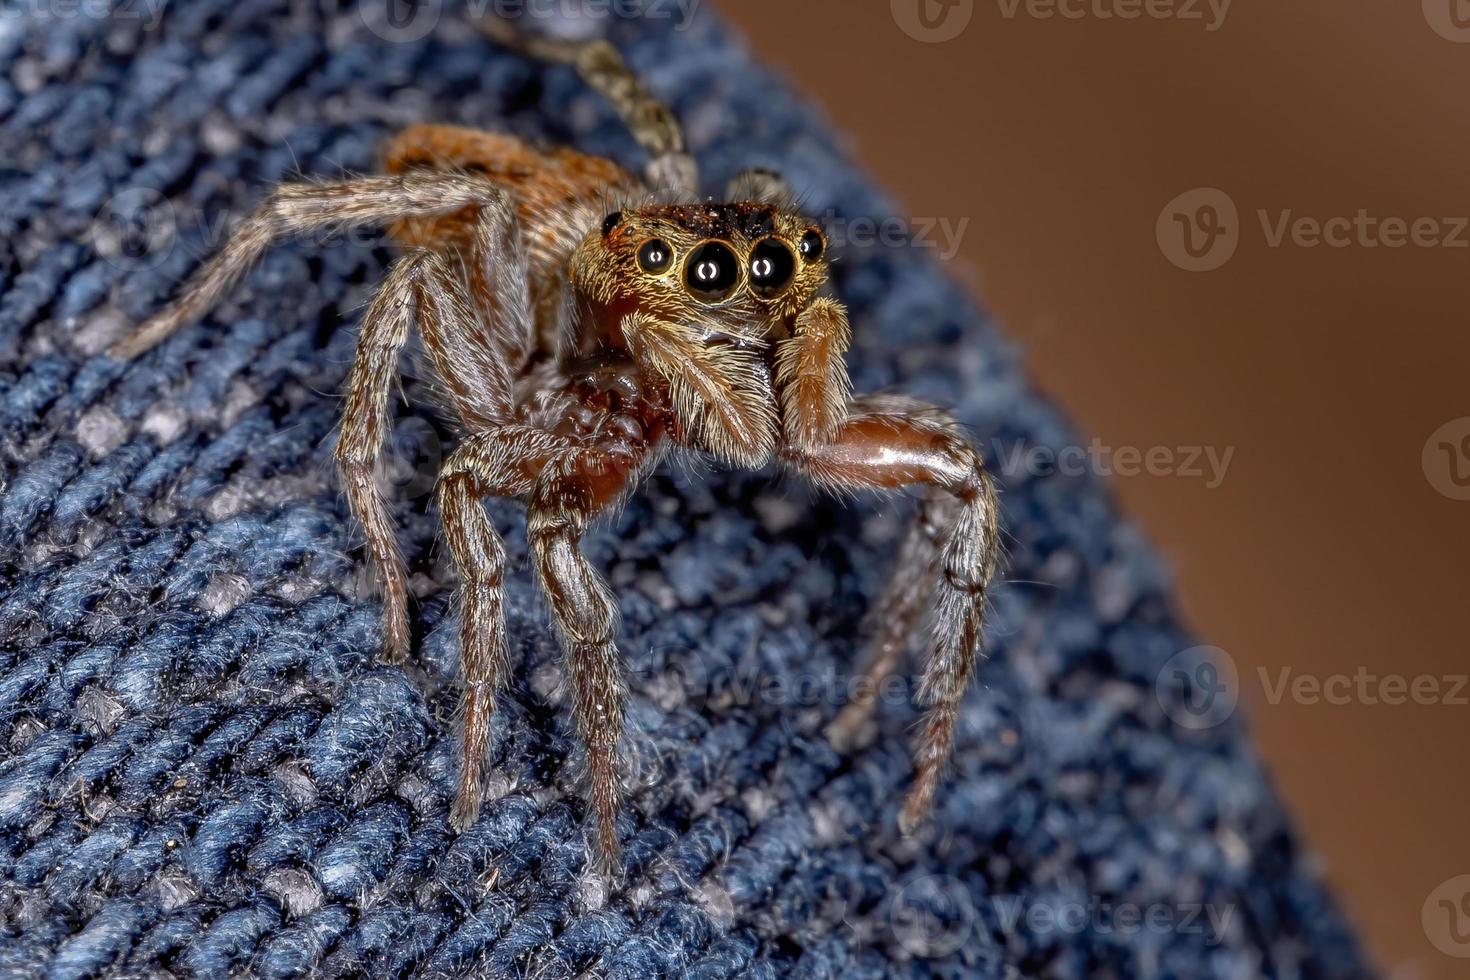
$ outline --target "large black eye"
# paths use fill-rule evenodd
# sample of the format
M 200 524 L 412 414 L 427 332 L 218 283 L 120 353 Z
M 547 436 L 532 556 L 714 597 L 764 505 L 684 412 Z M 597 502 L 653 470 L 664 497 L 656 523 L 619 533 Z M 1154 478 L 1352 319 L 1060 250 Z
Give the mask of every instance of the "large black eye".
M 824 241 L 822 235 L 817 230 L 808 230 L 802 238 L 798 247 L 803 259 L 808 262 L 813 262 L 820 258 L 824 250 Z
M 795 258 L 790 249 L 778 239 L 768 238 L 758 243 L 752 250 L 750 264 L 750 277 L 753 289 L 760 298 L 772 298 L 782 292 L 791 283 L 795 270 Z
M 652 239 L 641 246 L 637 254 L 638 263 L 645 272 L 652 274 L 661 274 L 669 268 L 673 259 L 673 250 L 664 240 Z
M 739 281 L 738 261 L 729 247 L 717 241 L 709 241 L 695 248 L 685 265 L 685 279 L 687 287 L 699 299 L 709 302 L 721 300 L 730 294 Z

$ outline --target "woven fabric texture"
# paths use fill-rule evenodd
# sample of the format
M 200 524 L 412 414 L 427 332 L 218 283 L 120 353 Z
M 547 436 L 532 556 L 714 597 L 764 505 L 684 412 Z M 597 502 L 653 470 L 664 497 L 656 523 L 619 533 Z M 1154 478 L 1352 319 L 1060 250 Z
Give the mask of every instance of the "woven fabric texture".
M 1175 614 L 1160 567 L 1093 478 L 1002 466 L 1005 446 L 1055 453 L 1077 437 L 1029 384 L 1015 354 L 919 244 L 838 245 L 834 287 L 853 312 L 857 388 L 900 390 L 953 407 L 1001 471 L 1009 558 L 979 682 L 966 700 L 952 775 L 929 825 L 909 841 L 895 833 L 915 712 L 909 685 L 882 694 L 874 743 L 845 758 L 820 736 L 849 691 L 865 611 L 882 583 L 913 504 L 903 498 L 830 501 L 774 476 L 689 467 L 661 474 L 586 546 L 619 595 L 631 688 L 625 876 L 609 885 L 589 871 L 575 744 L 561 690 L 557 646 L 527 570 L 521 505 L 491 505 L 513 560 L 508 602 L 517 678 L 499 707 L 486 806 L 476 826 L 457 837 L 446 822 L 456 771 L 454 581 L 437 540 L 432 473 L 454 438 L 410 378 L 396 412 L 391 494 L 416 593 L 414 655 L 403 669 L 378 664 L 379 614 L 329 458 L 361 309 L 394 253 L 378 234 L 283 244 L 209 318 L 128 366 L 101 356 L 105 344 L 165 302 L 183 278 L 278 181 L 372 171 L 384 137 L 414 121 L 493 127 L 642 165 L 640 152 L 603 103 L 564 68 L 532 64 L 489 46 L 449 4 L 422 38 L 350 5 L 241 0 L 168 4 L 7 4 L 0 19 L 0 724 L 0 977 L 576 976 L 1345 977 L 1368 972 L 1234 715 L 1196 725 L 1165 664 L 1205 669 Z M 836 225 L 902 214 L 860 174 L 822 121 L 703 10 L 697 16 L 599 22 L 684 121 L 712 194 L 750 164 L 784 172 L 814 215 Z

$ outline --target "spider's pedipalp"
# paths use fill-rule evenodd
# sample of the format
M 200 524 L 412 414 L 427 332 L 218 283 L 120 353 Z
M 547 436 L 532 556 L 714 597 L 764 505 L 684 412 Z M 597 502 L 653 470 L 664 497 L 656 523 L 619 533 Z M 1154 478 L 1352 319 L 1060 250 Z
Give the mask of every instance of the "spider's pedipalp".
M 846 311 L 838 302 L 820 297 L 796 317 L 792 336 L 778 344 L 776 363 L 777 381 L 781 391 L 784 431 L 789 442 L 799 448 L 810 448 L 829 442 L 836 436 L 845 417 L 851 394 L 851 384 L 844 359 L 851 337 Z
M 623 321 L 622 333 L 636 357 L 669 386 L 674 410 L 695 438 L 716 455 L 734 464 L 757 468 L 769 459 L 775 447 L 775 411 L 763 383 L 761 362 L 746 350 L 706 344 L 694 328 L 634 313 Z

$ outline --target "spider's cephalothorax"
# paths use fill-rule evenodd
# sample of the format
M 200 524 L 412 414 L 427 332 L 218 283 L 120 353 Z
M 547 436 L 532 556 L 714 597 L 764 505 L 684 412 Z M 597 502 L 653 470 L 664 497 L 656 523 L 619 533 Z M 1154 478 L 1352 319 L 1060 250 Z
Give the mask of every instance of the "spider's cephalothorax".
M 462 775 L 450 819 L 461 830 L 477 818 L 494 698 L 510 671 L 502 596 L 505 551 L 481 504 L 488 495 L 525 499 L 531 557 L 563 641 L 572 708 L 586 746 L 588 782 L 602 860 L 617 856 L 618 746 L 623 726 L 625 683 L 615 643 L 616 605 L 605 582 L 581 554 L 580 539 L 591 521 L 615 506 L 670 448 L 708 453 L 731 465 L 757 467 L 773 461 L 831 490 L 924 488 L 920 514 L 873 618 L 876 635 L 863 672 L 876 684 L 899 667 L 908 637 L 927 606 L 934 610 L 933 640 L 918 693 L 927 710 L 918 738 L 915 782 L 899 820 L 907 831 L 927 812 L 952 744 L 958 706 L 979 652 L 986 597 L 999 552 L 995 494 L 976 451 L 941 411 L 897 396 L 852 397 L 844 361 L 850 332 L 844 307 L 819 293 L 827 279 L 827 241 L 770 172 L 750 171 L 736 180 L 724 204 L 694 202 L 698 174 L 678 126 L 605 43 L 567 45 L 517 38 L 492 19 L 486 31 L 539 57 L 574 63 L 587 81 L 608 97 L 653 158 L 642 181 L 612 162 L 563 148 L 542 151 L 508 135 L 426 124 L 402 132 L 385 147 L 385 176 L 279 187 L 169 306 L 111 349 L 113 357 L 132 358 L 205 313 L 276 239 L 328 226 L 386 224 L 403 249 L 363 318 L 336 455 L 350 507 L 361 523 L 385 592 L 384 653 L 395 660 L 408 652 L 407 576 L 374 471 L 388 426 L 387 407 L 402 352 L 414 328 L 465 434 L 440 473 L 438 498 L 447 546 L 459 573 L 464 694 Z M 871 702 L 848 704 L 827 729 L 835 743 L 848 744 L 862 731 Z

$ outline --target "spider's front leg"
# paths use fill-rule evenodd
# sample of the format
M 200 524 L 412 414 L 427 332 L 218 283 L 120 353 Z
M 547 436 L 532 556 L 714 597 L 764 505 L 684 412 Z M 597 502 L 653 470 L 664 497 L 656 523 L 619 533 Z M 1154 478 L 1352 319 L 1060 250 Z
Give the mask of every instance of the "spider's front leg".
M 590 797 L 597 824 L 599 860 L 606 870 L 614 867 L 620 848 L 615 824 L 619 802 L 619 762 L 617 749 L 623 726 L 626 689 L 623 666 L 614 642 L 619 610 L 607 583 L 585 558 L 579 542 L 593 518 L 615 505 L 634 484 L 647 455 L 642 449 L 623 452 L 587 450 L 553 460 L 541 473 L 531 497 L 528 519 L 528 541 L 541 585 L 549 600 L 566 655 L 566 667 L 574 714 L 586 748 Z
M 482 500 L 490 496 L 517 498 L 533 492 L 537 477 L 550 461 L 575 451 L 570 441 L 535 427 L 512 424 L 473 434 L 450 456 L 440 476 L 439 504 L 447 545 L 460 578 L 462 704 L 462 764 L 458 792 L 451 814 L 451 824 L 461 832 L 471 827 L 479 813 L 483 764 L 488 751 L 490 727 L 496 696 L 509 677 L 509 661 L 502 590 L 506 561 L 503 543 L 484 511 Z
M 786 450 L 786 461 L 818 484 L 835 490 L 890 489 L 918 486 L 945 493 L 945 497 L 927 498 L 889 590 L 880 606 L 880 632 L 864 672 L 875 681 L 892 671 L 932 588 L 935 612 L 932 647 L 921 678 L 918 699 L 926 708 L 915 754 L 916 777 L 900 817 L 900 830 L 910 833 L 927 812 L 951 750 L 959 706 L 980 651 L 987 593 L 1000 557 L 996 492 L 977 451 L 944 413 L 910 400 L 890 397 L 854 399 L 833 438 Z M 834 742 L 848 741 L 872 705 L 849 705 L 832 727 Z

